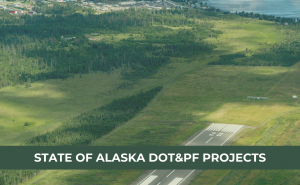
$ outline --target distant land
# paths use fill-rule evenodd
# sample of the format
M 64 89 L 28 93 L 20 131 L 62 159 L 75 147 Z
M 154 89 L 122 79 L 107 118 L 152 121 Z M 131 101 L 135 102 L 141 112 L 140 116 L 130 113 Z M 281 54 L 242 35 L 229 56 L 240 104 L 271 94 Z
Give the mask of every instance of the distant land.
M 296 0 L 275 0 L 277 1 L 269 0 L 263 0 L 265 1 L 257 0 L 206 0 L 208 1 L 203 1 L 204 4 L 206 2 L 208 6 L 213 6 L 213 7 L 221 9 L 223 11 L 228 11 L 232 13 L 245 11 L 246 12 L 250 12 L 262 14 L 273 15 L 280 17 L 300 18 L 300 1 Z

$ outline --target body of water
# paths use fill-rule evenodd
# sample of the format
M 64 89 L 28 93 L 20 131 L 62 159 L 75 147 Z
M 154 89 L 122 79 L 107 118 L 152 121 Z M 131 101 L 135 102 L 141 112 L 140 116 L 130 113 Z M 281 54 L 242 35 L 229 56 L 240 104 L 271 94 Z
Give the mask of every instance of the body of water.
M 207 0 L 201 2 L 205 3 L 206 2 L 208 6 L 210 6 L 221 9 L 221 11 L 228 11 L 232 13 L 245 11 L 246 12 L 250 12 L 269 15 L 274 15 L 278 17 L 285 17 L 300 18 L 300 0 Z

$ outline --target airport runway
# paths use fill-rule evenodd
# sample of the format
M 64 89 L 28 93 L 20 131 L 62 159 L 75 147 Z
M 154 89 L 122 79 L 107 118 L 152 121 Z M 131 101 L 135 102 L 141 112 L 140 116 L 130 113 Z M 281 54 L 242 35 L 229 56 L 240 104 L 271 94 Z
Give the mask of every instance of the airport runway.
M 226 124 L 220 123 L 213 123 L 208 127 L 200 132 L 195 134 L 189 138 L 185 143 L 184 141 L 184 146 L 222 146 L 228 144 L 235 134 L 242 130 L 243 125 Z M 201 172 L 201 170 L 196 170 L 192 169 L 190 170 L 151 170 L 147 171 L 144 175 L 140 176 L 135 182 L 131 183 L 131 185 L 188 185 L 191 180 Z

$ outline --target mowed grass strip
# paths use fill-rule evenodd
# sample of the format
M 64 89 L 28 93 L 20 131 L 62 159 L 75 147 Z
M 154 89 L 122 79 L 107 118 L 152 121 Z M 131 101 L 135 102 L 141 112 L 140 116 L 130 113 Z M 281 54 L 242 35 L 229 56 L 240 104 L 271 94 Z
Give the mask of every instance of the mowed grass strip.
M 222 180 L 222 178 L 230 172 L 230 170 L 203 170 L 205 171 L 201 172 L 201 176 L 200 177 L 195 179 L 191 181 L 190 185 L 214 185 L 218 183 L 218 182 Z
M 143 171 L 144 170 L 55 170 L 48 174 L 47 173 L 47 177 L 39 179 L 37 182 L 32 181 L 36 180 L 40 175 L 33 178 L 27 182 L 21 184 L 28 184 L 31 182 L 33 182 L 32 184 L 33 185 L 41 184 L 46 185 L 54 184 L 73 185 L 93 185 L 97 184 L 106 185 L 121 185 L 128 184 L 132 181 L 132 177 L 138 178 Z
M 263 122 L 269 118 L 273 117 L 275 115 L 291 110 L 293 110 L 295 107 L 288 104 L 284 104 L 264 102 L 250 102 L 248 103 L 230 103 L 224 104 L 221 108 L 205 117 L 203 119 L 211 122 L 222 123 L 230 123 L 247 125 L 252 126 L 258 126 L 263 123 Z

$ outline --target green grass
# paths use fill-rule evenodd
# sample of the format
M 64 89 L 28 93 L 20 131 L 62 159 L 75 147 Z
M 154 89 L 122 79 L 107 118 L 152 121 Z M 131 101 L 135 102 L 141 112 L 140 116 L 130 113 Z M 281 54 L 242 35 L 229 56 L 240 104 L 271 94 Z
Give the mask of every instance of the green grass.
M 217 39 L 206 38 L 206 42 L 211 42 L 219 46 L 211 56 L 196 56 L 186 61 L 190 61 L 181 73 L 145 115 L 118 132 L 98 143 L 98 146 L 139 146 L 143 145 L 166 146 L 179 145 L 191 135 L 197 131 L 207 126 L 207 122 L 223 122 L 243 124 L 257 126 L 267 119 L 282 113 L 296 108 L 295 101 L 290 95 L 300 93 L 299 78 L 297 78 L 298 68 L 293 69 L 282 67 L 225 66 L 206 66 L 207 63 L 218 59 L 219 54 L 230 54 L 243 51 L 247 48 L 254 51 L 262 47 L 267 47 L 267 43 L 281 42 L 284 38 L 280 30 L 275 28 L 272 22 L 243 19 L 233 21 L 220 20 L 214 21 L 216 29 L 225 32 Z M 120 83 L 124 83 L 117 72 L 111 75 L 101 73 L 85 75 L 80 80 L 77 75 L 74 79 L 62 81 L 53 80 L 47 81 L 44 87 L 42 82 L 33 84 L 30 89 L 12 87 L 0 89 L 0 135 L 5 134 L 0 139 L 0 144 L 7 145 L 17 145 L 27 140 L 34 134 L 42 133 L 58 127 L 62 120 L 80 113 L 85 110 L 100 106 L 109 102 L 116 98 L 139 92 L 141 88 L 148 88 L 160 85 L 166 85 L 183 65 L 184 59 L 172 58 L 176 63 L 169 64 L 153 78 L 144 79 L 133 85 L 132 89 L 123 89 L 117 90 Z M 92 184 L 96 182 L 107 184 L 128 184 L 142 174 L 143 170 L 54 170 L 53 172 L 32 184 Z M 268 123 L 259 129 L 241 133 L 243 138 L 237 140 L 234 145 L 252 145 L 259 141 L 263 144 L 272 144 L 271 139 L 280 132 L 284 135 L 283 127 L 278 127 L 277 131 L 271 132 L 272 122 Z M 225 175 L 232 183 L 241 181 L 235 179 L 236 175 L 228 171 L 204 171 L 192 183 L 202 182 L 208 184 L 217 184 Z M 254 102 L 246 100 L 247 96 L 264 96 L 268 96 L 270 100 L 263 102 L 258 101 Z M 285 135 L 281 138 L 293 140 L 299 136 Z M 35 124 L 24 128 L 24 122 L 34 122 Z M 241 176 L 250 177 L 251 172 L 247 171 Z M 27 182 L 31 182 L 45 174 L 44 173 Z M 277 140 L 278 144 L 283 144 L 285 140 Z M 294 114 L 295 118 L 299 118 L 299 114 Z M 255 179 L 259 183 L 266 182 Z
M 202 119 L 204 119 L 211 122 L 221 123 L 222 122 L 227 123 L 231 123 L 247 125 L 252 126 L 258 126 L 263 123 L 266 119 L 270 118 L 275 115 L 294 109 L 294 106 L 286 104 L 287 105 L 280 103 L 274 103 L 264 102 L 263 100 L 259 102 L 235 103 L 230 103 L 224 104 L 221 108 L 207 116 Z
M 277 29 L 274 22 L 267 21 L 263 21 L 247 19 L 242 20 L 240 17 L 239 21 L 235 20 L 227 21 L 229 20 L 215 21 L 211 21 L 216 24 L 214 30 L 222 30 L 223 34 L 220 35 L 218 39 L 212 38 L 205 39 L 208 41 L 218 45 L 219 47 L 215 49 L 216 51 L 229 53 L 232 54 L 238 52 L 245 51 L 247 47 L 249 51 L 254 51 L 262 47 L 266 47 L 268 43 L 269 44 L 274 44 L 283 41 L 285 35 L 281 31 Z
M 273 95 L 274 101 L 270 100 L 270 104 L 264 105 L 260 102 L 250 102 L 245 99 L 249 92 L 260 94 L 268 92 L 261 87 L 269 86 L 270 88 L 284 77 L 289 69 L 281 67 L 271 67 L 267 70 L 263 67 L 258 67 L 206 66 L 196 61 L 188 63 L 176 79 L 152 106 L 145 115 L 121 130 L 96 145 L 101 146 L 162 146 L 172 146 L 180 144 L 191 135 L 197 131 L 207 126 L 207 116 L 215 114 L 226 105 L 231 104 L 244 107 L 244 111 L 237 112 L 236 116 L 245 114 L 246 110 L 247 104 L 254 106 L 253 110 L 259 108 L 269 113 L 268 115 L 256 120 L 250 120 L 248 125 L 256 126 L 261 121 L 284 111 L 296 108 L 289 96 L 279 97 Z M 76 184 L 79 177 L 66 175 L 70 173 L 72 174 L 76 172 L 61 170 L 42 179 L 33 184 L 51 184 L 55 181 L 62 184 Z M 125 176 L 129 179 L 134 180 L 144 171 L 138 171 L 132 174 L 130 170 L 122 171 L 118 170 L 114 170 L 106 177 L 113 181 L 119 175 Z M 218 182 L 213 180 L 217 175 L 219 179 L 227 173 L 215 172 L 210 176 L 208 172 L 205 178 L 207 183 Z M 83 181 L 89 173 L 85 173 L 82 171 L 80 179 Z M 239 124 L 244 124 L 243 119 L 240 118 Z M 198 177 L 194 182 L 199 182 Z M 268 77 L 265 81 L 263 77 Z M 101 169 L 97 172 L 101 173 Z M 66 177 L 69 177 L 67 182 Z
M 200 177 L 195 179 L 191 181 L 190 185 L 200 185 L 198 184 L 205 185 L 214 185 L 220 181 L 221 181 L 222 178 L 230 172 L 230 170 L 206 170 L 202 172 Z
M 169 82 L 174 73 L 182 64 L 178 63 L 174 63 L 165 67 L 165 71 L 157 74 L 154 78 L 145 79 L 134 83 L 130 88 L 125 87 L 119 88 L 120 84 L 127 82 L 122 79 L 119 71 L 109 75 L 101 72 L 84 75 L 80 79 L 78 74 L 75 77 L 64 80 L 50 80 L 45 82 L 40 82 L 32 83 L 32 87 L 26 89 L 24 86 L 14 87 L 8 87 L 0 89 L 0 145 L 19 145 L 29 139 L 33 136 L 50 131 L 58 127 L 63 120 L 77 115 L 93 108 L 99 107 L 110 102 L 115 99 L 129 95 L 137 94 L 141 89 L 146 90 L 157 85 L 163 85 Z M 25 122 L 35 123 L 29 126 L 23 126 Z
M 262 127 L 254 129 L 247 129 L 240 133 L 237 140 L 232 143 L 233 146 L 251 146 L 255 145 L 262 146 L 300 146 L 300 141 L 299 132 L 300 124 L 299 120 L 300 116 L 300 107 L 294 104 L 292 111 L 287 111 L 281 115 L 278 113 L 279 116 L 272 119 L 267 119 L 262 122 L 266 122 Z M 251 185 L 258 184 L 297 184 L 300 179 L 299 170 L 233 170 L 225 174 L 225 172 L 221 170 L 206 170 L 198 175 L 194 181 L 197 182 L 201 180 L 212 182 L 211 184 L 247 184 Z M 299 64 L 296 64 L 290 74 L 289 73 L 276 84 L 269 91 L 265 93 L 269 96 L 273 96 L 278 102 L 282 102 L 284 97 L 294 103 L 297 99 L 291 99 L 291 94 L 299 94 L 300 92 L 299 81 L 296 76 L 298 75 L 300 71 Z M 238 114 L 230 114 L 231 117 L 235 116 L 240 117 L 241 112 L 248 113 L 244 111 L 250 107 L 244 107 L 244 110 L 237 110 Z M 214 182 L 215 174 L 219 174 L 223 175 L 221 182 L 219 180 Z M 253 116 L 254 119 L 267 117 L 258 112 L 259 115 Z M 265 111 L 267 115 L 273 110 Z M 218 110 L 210 115 L 217 114 Z M 288 107 L 292 107 L 291 103 Z M 280 106 L 276 107 L 280 109 Z M 263 105 L 267 106 L 268 104 Z
M 247 131 L 240 134 L 240 138 L 233 143 L 234 146 L 246 145 L 267 146 L 300 146 L 300 138 L 299 134 L 300 128 L 300 123 L 299 119 L 300 115 L 300 107 L 298 110 L 290 112 L 275 119 L 270 121 L 264 126 L 258 129 Z M 291 184 L 298 184 L 300 180 L 300 175 L 299 170 L 232 170 L 229 174 L 225 176 L 219 184 L 246 184 L 250 185 L 259 184 Z
M 128 184 L 133 180 L 132 177 L 136 178 L 141 174 L 143 170 L 55 170 L 48 174 L 47 177 L 42 179 L 38 181 L 38 184 L 42 184 L 46 185 L 51 184 L 57 184 L 72 185 L 77 184 L 77 185 L 81 184 L 88 185 L 100 184 L 103 185 L 119 185 Z M 38 176 L 27 182 L 31 182 L 40 176 Z M 47 172 L 47 171 L 43 173 L 43 174 Z M 37 183 L 33 183 L 31 184 L 35 184 Z

